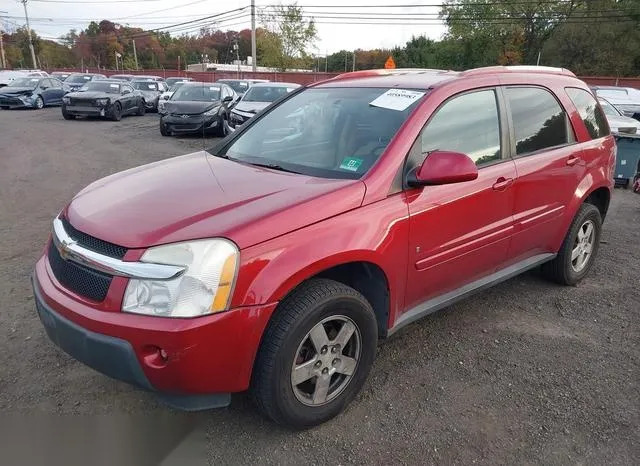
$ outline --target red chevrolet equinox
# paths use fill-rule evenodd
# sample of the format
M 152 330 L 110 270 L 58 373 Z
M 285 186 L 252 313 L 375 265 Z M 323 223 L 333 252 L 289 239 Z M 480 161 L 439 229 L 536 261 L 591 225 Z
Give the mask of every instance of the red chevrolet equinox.
M 94 182 L 76 195 L 54 220 L 51 237 L 32 277 L 37 310 L 50 339 L 67 353 L 96 370 L 155 393 L 172 406 L 190 410 L 227 406 L 232 392 L 249 391 L 259 410 L 275 421 L 298 429 L 316 425 L 339 414 L 361 389 L 372 367 L 378 342 L 416 320 L 479 291 L 535 267 L 559 284 L 574 285 L 585 277 L 594 261 L 611 194 L 616 148 L 600 106 L 586 85 L 567 70 L 541 67 L 492 67 L 460 72 L 429 70 L 378 70 L 349 73 L 294 91 L 251 119 L 211 149 L 131 169 Z

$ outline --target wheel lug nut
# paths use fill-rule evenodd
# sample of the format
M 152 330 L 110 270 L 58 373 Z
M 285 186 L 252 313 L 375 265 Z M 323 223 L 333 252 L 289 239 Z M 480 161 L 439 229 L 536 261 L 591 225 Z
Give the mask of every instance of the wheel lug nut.
M 324 368 L 322 371 L 322 374 L 327 374 L 329 370 L 328 368 Z
M 331 353 L 334 353 L 334 355 L 337 351 L 337 347 L 335 346 L 334 345 L 331 349 Z
M 328 352 L 328 348 L 327 346 L 323 346 L 321 349 L 321 354 L 326 354 Z
M 320 368 L 322 366 L 322 362 L 321 361 L 317 361 L 314 365 L 315 368 Z
M 336 365 L 340 364 L 340 360 L 339 358 L 335 358 L 332 362 L 333 366 L 338 366 Z

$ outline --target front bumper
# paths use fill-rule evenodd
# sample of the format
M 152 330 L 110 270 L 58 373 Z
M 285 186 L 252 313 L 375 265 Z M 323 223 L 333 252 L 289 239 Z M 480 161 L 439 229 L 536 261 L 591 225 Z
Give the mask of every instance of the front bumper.
M 0 96 L 0 107 L 9 107 L 10 109 L 23 108 L 31 108 L 35 107 L 35 99 L 24 101 L 18 97 L 8 96 Z
M 79 105 L 71 105 L 67 104 L 63 106 L 63 111 L 69 114 L 79 116 L 87 116 L 104 117 L 108 115 L 110 110 L 109 106 L 101 106 Z
M 218 130 L 219 126 L 221 123 L 217 115 L 212 116 L 194 115 L 189 115 L 177 116 L 169 114 L 161 116 L 161 124 L 165 127 L 167 131 L 173 134 L 205 133 Z
M 75 359 L 104 374 L 154 392 L 165 402 L 181 409 L 194 410 L 223 406 L 229 404 L 229 393 L 243 391 L 248 388 L 254 359 L 265 327 L 277 304 L 233 309 L 227 312 L 191 319 L 176 319 L 137 315 L 97 309 L 99 306 L 74 295 L 59 284 L 50 270 L 46 256 L 38 261 L 32 278 L 38 314 L 51 340 Z M 165 352 L 166 357 L 161 356 L 160 349 Z

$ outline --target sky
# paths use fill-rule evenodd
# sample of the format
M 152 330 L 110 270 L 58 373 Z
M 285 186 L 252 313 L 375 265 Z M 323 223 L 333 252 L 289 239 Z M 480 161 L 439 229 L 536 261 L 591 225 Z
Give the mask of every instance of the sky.
M 218 27 L 223 30 L 230 29 L 238 30 L 250 27 L 249 7 L 240 11 L 228 12 L 237 8 L 248 7 L 251 0 L 39 0 L 29 0 L 27 5 L 31 28 L 44 38 L 56 38 L 72 29 L 82 30 L 93 20 L 107 19 L 121 24 L 149 29 L 161 28 L 174 34 L 198 32 L 199 23 L 177 26 L 177 24 L 223 13 L 218 19 Z M 403 44 L 415 35 L 423 35 L 438 40 L 445 32 L 445 27 L 437 17 L 440 3 L 432 0 L 299 0 L 298 5 L 304 8 L 305 15 L 312 16 L 316 19 L 319 39 L 314 50 L 308 50 L 316 55 L 323 55 L 341 50 L 388 48 Z M 23 5 L 17 0 L 0 0 L 0 15 L 5 16 L 5 26 L 15 28 L 25 24 Z M 256 0 L 257 13 L 277 4 L 291 2 L 279 0 Z M 214 19 L 207 20 L 210 24 Z

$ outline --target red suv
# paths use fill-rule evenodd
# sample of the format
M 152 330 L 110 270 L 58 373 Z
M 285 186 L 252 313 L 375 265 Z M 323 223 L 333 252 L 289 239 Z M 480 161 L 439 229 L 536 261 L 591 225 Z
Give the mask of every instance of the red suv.
M 611 194 L 616 148 L 600 106 L 586 85 L 567 70 L 535 67 L 493 67 L 460 72 L 425 70 L 386 70 L 349 73 L 297 90 L 253 118 L 215 148 L 125 171 L 95 182 L 76 195 L 53 222 L 52 237 L 35 268 L 33 283 L 38 313 L 50 338 L 69 354 L 98 371 L 155 392 L 168 403 L 187 410 L 228 405 L 231 393 L 249 389 L 258 408 L 275 422 L 306 428 L 330 419 L 344 409 L 362 387 L 373 364 L 377 343 L 411 322 L 538 265 L 554 281 L 571 286 L 583 278 L 593 263 Z

